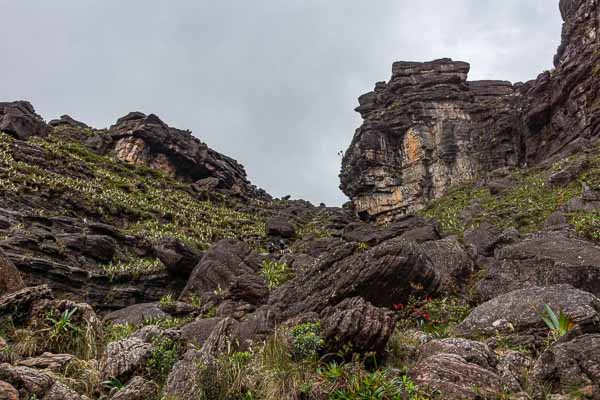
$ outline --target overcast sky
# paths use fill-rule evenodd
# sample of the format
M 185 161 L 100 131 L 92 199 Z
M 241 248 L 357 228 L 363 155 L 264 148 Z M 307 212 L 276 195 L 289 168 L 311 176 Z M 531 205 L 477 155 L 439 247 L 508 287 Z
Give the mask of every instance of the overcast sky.
M 552 65 L 552 58 L 560 40 L 561 21 L 556 0 L 179 0 L 0 0 L 0 101 L 29 99 L 47 121 L 66 113 L 97 128 L 109 126 L 130 110 L 156 114 L 173 127 L 188 129 L 213 148 L 242 162 L 252 182 L 276 196 L 290 195 L 317 203 L 339 205 L 347 199 L 338 189 L 339 151 L 347 148 L 361 119 L 354 111 L 358 96 L 373 89 L 375 81 L 390 79 L 392 61 L 425 61 L 445 57 L 471 62 L 470 79 L 506 79 L 514 82 L 532 79 Z

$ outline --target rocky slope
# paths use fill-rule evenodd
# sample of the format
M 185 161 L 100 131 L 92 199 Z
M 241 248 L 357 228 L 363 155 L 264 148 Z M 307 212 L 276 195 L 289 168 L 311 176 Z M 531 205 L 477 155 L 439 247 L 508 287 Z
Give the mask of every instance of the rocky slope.
M 562 42 L 555 58 L 556 69 L 541 74 L 535 81 L 515 84 L 501 81 L 468 81 L 469 64 L 445 59 L 425 63 L 401 62 L 393 64 L 391 81 L 377 83 L 374 91 L 360 97 L 358 111 L 364 119 L 343 159 L 340 188 L 351 198 L 357 211 L 365 218 L 384 222 L 404 214 L 422 209 L 427 203 L 442 196 L 451 186 L 464 182 L 484 179 L 499 168 L 531 166 L 554 161 L 590 147 L 599 138 L 598 64 L 600 53 L 598 37 L 598 4 L 594 1 L 562 1 L 560 7 L 564 21 Z
M 157 116 L 130 112 L 109 129 L 97 130 L 67 116 L 46 123 L 26 101 L 0 104 L 0 399 L 206 400 L 489 399 L 600 398 L 600 148 L 593 143 L 597 137 L 595 110 L 596 29 L 600 7 L 595 0 L 562 0 L 560 6 L 566 21 L 556 69 L 527 84 L 466 81 L 469 65 L 445 59 L 427 63 L 396 63 L 392 80 L 361 99 L 359 110 L 366 118 L 344 160 L 343 186 L 353 194 L 354 208 L 316 207 L 302 200 L 276 199 L 249 183 L 242 165 L 216 152 L 187 132 L 167 126 Z

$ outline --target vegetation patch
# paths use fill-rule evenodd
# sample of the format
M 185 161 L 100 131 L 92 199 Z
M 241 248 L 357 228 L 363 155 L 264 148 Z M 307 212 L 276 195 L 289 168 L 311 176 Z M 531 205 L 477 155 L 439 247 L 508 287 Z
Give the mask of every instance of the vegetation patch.
M 595 190 L 600 187 L 600 157 L 594 157 L 588 160 L 587 166 L 574 181 L 565 186 L 555 187 L 546 183 L 552 174 L 578 160 L 576 158 L 564 160 L 545 170 L 534 169 L 526 171 L 519 171 L 512 174 L 512 186 L 500 193 L 493 196 L 487 188 L 478 187 L 473 183 L 467 183 L 450 189 L 448 193 L 419 212 L 424 217 L 435 219 L 439 222 L 445 234 L 461 235 L 466 229 L 478 226 L 482 222 L 489 222 L 501 228 L 513 227 L 524 233 L 530 233 L 541 229 L 546 219 L 554 212 L 558 210 L 572 199 L 582 194 L 584 188 Z M 576 212 L 568 215 L 572 223 L 580 233 L 593 240 L 600 240 L 600 211 Z M 473 218 L 465 218 L 462 214 L 471 207 L 473 208 Z
M 294 274 L 286 263 L 272 260 L 265 260 L 262 265 L 260 273 L 267 283 L 267 286 L 271 289 L 277 288 L 293 278 Z
M 264 220 L 255 215 L 247 214 L 226 206 L 199 200 L 187 185 L 177 181 L 158 170 L 128 164 L 108 156 L 101 156 L 92 152 L 82 144 L 54 134 L 47 138 L 33 138 L 25 145 L 44 151 L 44 163 L 34 165 L 24 161 L 29 159 L 15 154 L 14 139 L 4 134 L 0 134 L 0 183 L 3 189 L 3 196 L 15 195 L 21 197 L 42 192 L 47 193 L 53 212 L 61 212 L 67 215 L 74 211 L 64 205 L 75 203 L 84 210 L 76 210 L 79 216 L 82 211 L 95 218 L 120 227 L 130 234 L 139 235 L 153 241 L 168 237 L 172 237 L 201 249 L 218 240 L 227 238 L 248 239 L 265 237 Z

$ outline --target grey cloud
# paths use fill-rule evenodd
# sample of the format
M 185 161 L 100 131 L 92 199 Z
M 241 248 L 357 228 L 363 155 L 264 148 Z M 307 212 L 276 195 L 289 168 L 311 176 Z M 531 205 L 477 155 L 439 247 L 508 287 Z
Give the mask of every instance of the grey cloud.
M 389 79 L 391 63 L 397 60 L 429 60 L 446 56 L 471 62 L 471 79 L 529 80 L 550 66 L 559 41 L 561 23 L 556 0 L 381 0 L 368 2 L 344 0 L 234 0 L 207 1 L 109 0 L 0 1 L 2 15 L 0 53 L 0 98 L 30 100 L 47 120 L 66 113 L 97 127 L 107 126 L 130 110 L 158 113 L 168 124 L 189 130 L 212 147 L 243 162 L 252 181 L 277 196 L 286 195 L 338 205 L 346 199 L 337 188 L 340 160 L 336 152 L 346 149 L 361 118 L 353 112 L 357 96 L 372 89 L 374 82 Z

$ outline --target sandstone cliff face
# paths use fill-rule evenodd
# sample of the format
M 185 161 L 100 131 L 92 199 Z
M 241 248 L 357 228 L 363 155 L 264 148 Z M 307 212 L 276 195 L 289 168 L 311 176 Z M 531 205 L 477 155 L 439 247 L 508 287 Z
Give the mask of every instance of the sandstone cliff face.
M 210 178 L 214 188 L 229 190 L 236 194 L 255 195 L 267 195 L 253 186 L 248 180 L 243 166 L 233 159 L 215 151 L 196 138 L 189 132 L 170 127 L 153 114 L 147 116 L 136 111 L 120 119 L 110 129 L 112 140 L 108 148 L 121 160 L 162 170 L 168 175 L 187 182 L 201 181 Z
M 466 181 L 485 178 L 488 173 L 499 168 L 536 164 L 580 150 L 598 138 L 598 86 L 596 76 L 600 70 L 597 36 L 599 13 L 598 3 L 594 0 L 562 0 L 560 6 L 564 20 L 563 40 L 555 60 L 556 70 L 541 74 L 536 81 L 515 85 L 502 81 L 466 81 L 470 64 L 443 59 L 423 63 L 398 62 L 393 65 L 391 81 L 377 83 L 374 91 L 360 97 L 358 111 L 364 119 L 344 157 L 340 176 L 342 189 L 352 200 L 356 210 L 363 218 L 384 222 L 403 214 L 421 209 L 430 201 L 443 195 L 450 186 Z

